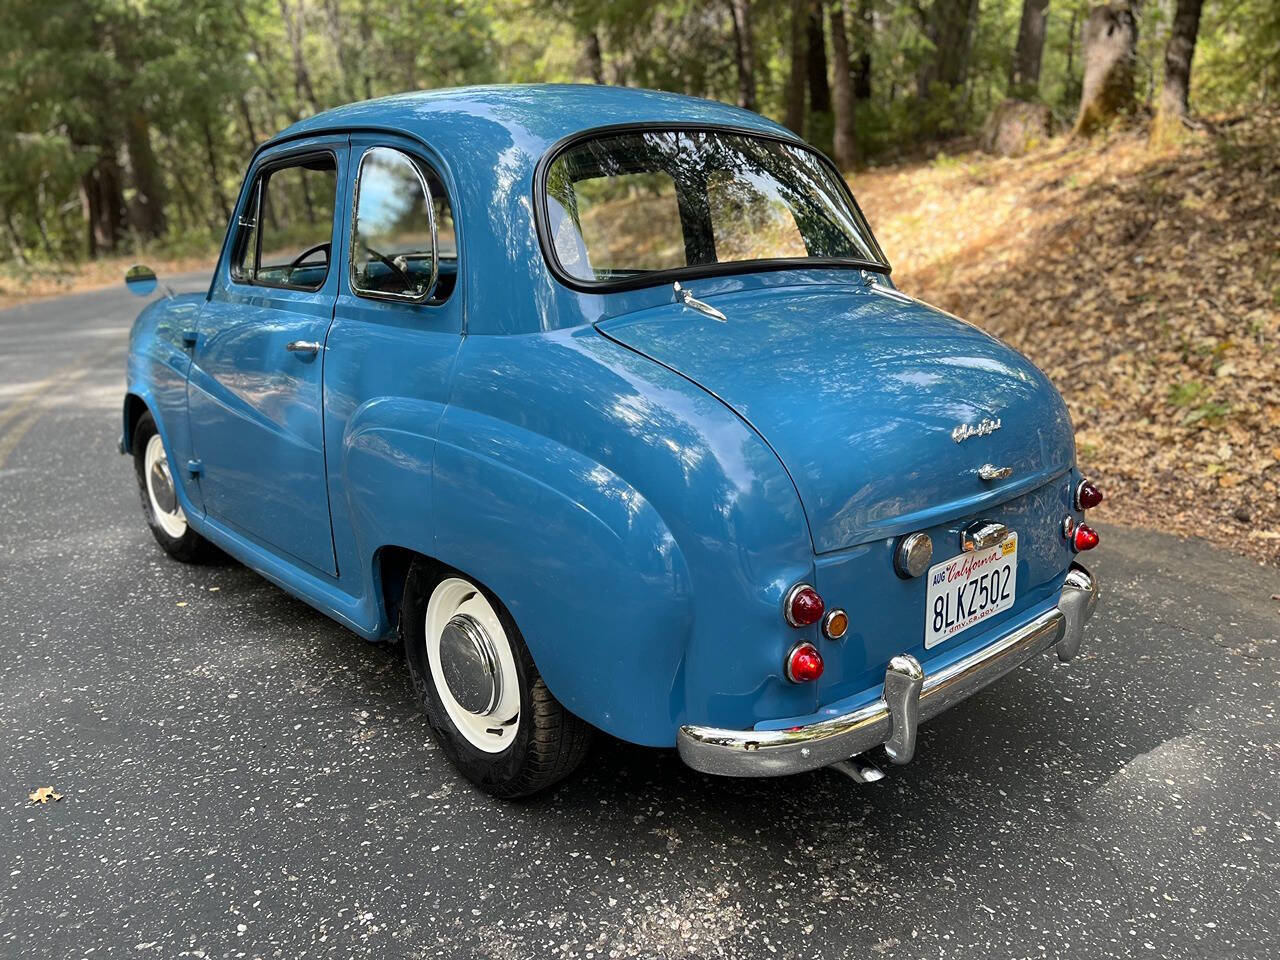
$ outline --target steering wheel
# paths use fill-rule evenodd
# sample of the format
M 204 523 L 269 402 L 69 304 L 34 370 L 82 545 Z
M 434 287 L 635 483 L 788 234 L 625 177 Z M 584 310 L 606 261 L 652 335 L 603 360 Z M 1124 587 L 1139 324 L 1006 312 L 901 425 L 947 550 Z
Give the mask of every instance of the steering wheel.
M 415 289 L 416 285 L 413 277 L 391 258 L 370 247 L 366 244 L 364 248 L 366 252 L 384 264 L 396 274 L 404 283 L 410 289 Z
M 287 280 L 291 282 L 293 272 L 302 265 L 305 260 L 313 254 L 319 252 L 324 252 L 326 265 L 328 263 L 331 243 L 326 241 L 315 245 L 303 251 L 292 260 L 287 267 Z

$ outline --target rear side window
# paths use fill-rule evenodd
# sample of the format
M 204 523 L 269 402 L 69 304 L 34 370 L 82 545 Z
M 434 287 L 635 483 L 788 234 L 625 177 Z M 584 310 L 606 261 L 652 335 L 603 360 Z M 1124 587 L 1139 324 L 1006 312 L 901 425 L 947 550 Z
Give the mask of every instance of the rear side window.
M 331 154 L 309 156 L 291 165 L 274 167 L 260 174 L 241 222 L 240 242 L 233 261 L 233 278 L 239 281 L 314 292 L 325 284 L 331 259 L 337 181 L 335 160 Z
M 362 155 L 358 174 L 353 221 L 350 271 L 351 287 L 360 296 L 441 304 L 448 297 L 456 281 L 457 267 L 456 237 L 451 210 L 438 176 L 404 152 L 386 147 L 373 147 Z

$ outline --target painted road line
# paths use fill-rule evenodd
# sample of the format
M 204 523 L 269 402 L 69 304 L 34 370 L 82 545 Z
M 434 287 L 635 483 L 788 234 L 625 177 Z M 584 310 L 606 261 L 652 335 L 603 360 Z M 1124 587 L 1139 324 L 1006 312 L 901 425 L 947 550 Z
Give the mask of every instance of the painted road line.
M 64 368 L 67 372 L 60 371 L 29 389 L 16 400 L 11 406 L 0 413 L 0 469 L 4 466 L 7 458 L 48 408 L 48 401 L 53 398 L 48 394 L 52 387 L 76 382 L 90 373 L 90 369 L 80 365 L 79 369 Z M 24 414 L 6 433 L 4 429 L 11 421 Z

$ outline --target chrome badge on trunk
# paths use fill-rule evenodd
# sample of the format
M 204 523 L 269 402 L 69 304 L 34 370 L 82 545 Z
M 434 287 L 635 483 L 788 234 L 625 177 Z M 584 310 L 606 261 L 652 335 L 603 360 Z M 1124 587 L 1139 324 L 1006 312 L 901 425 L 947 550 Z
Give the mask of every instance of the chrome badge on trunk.
M 984 418 L 976 424 L 961 424 L 954 427 L 951 433 L 952 438 L 957 444 L 972 437 L 988 436 L 1001 428 L 1001 419 Z

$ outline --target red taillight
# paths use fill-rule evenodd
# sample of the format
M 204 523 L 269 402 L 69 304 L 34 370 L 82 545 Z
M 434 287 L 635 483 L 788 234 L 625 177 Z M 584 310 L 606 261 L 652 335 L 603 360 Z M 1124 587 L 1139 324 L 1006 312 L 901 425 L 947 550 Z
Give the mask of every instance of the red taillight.
M 813 587 L 807 584 L 802 583 L 794 586 L 788 593 L 784 606 L 784 614 L 789 624 L 795 627 L 808 626 L 819 621 L 826 609 L 823 600 Z
M 797 683 L 816 681 L 822 674 L 825 667 L 820 653 L 813 644 L 805 642 L 796 645 L 788 655 L 786 665 L 786 675 L 789 680 Z
M 1075 527 L 1072 537 L 1072 544 L 1076 552 L 1091 550 L 1099 544 L 1099 536 L 1097 532 L 1086 524 L 1081 523 Z
M 1077 488 L 1075 498 L 1075 504 L 1078 509 L 1090 509 L 1099 505 L 1104 500 L 1103 495 L 1099 489 L 1089 481 L 1085 480 L 1080 482 Z

